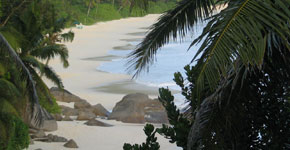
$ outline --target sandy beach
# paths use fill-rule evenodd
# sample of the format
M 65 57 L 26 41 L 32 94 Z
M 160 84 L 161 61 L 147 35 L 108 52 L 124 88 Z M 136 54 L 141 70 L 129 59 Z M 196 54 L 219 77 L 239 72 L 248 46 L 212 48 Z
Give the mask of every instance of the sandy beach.
M 120 74 L 113 74 L 96 70 L 101 63 L 117 58 L 107 53 L 111 50 L 131 50 L 135 47 L 129 44 L 129 41 L 139 41 L 144 37 L 149 26 L 153 24 L 160 15 L 146 15 L 148 16 L 122 19 L 106 22 L 101 22 L 91 26 L 86 26 L 82 29 L 71 28 L 71 29 L 75 34 L 75 40 L 71 43 L 66 43 L 69 50 L 69 60 L 70 66 L 65 70 L 57 58 L 49 63 L 62 79 L 65 89 L 87 100 L 92 104 L 100 103 L 109 110 L 113 108 L 116 102 L 120 100 L 124 95 L 135 91 L 132 89 L 137 89 L 136 92 L 140 92 L 140 88 L 146 88 L 145 93 L 157 97 L 157 88 L 153 89 L 144 85 L 138 85 L 131 81 L 131 76 Z M 119 83 L 126 83 L 118 85 L 125 85 L 122 90 L 104 91 L 105 88 L 109 88 Z M 131 84 L 130 87 L 134 86 L 135 88 L 130 88 L 126 91 L 127 84 Z M 54 86 L 50 83 L 48 83 L 49 86 Z
M 158 97 L 158 88 L 149 87 L 141 84 L 138 84 L 131 80 L 131 76 L 120 74 L 113 74 L 97 70 L 97 67 L 102 63 L 119 58 L 107 53 L 111 50 L 129 50 L 135 46 L 129 44 L 130 41 L 140 41 L 144 36 L 149 26 L 153 24 L 160 15 L 148 15 L 144 17 L 134 18 L 129 18 L 100 23 L 90 26 L 86 26 L 82 29 L 71 28 L 75 34 L 75 40 L 71 43 L 66 43 L 69 50 L 69 60 L 70 66 L 64 70 L 59 59 L 51 60 L 50 65 L 60 76 L 66 89 L 72 93 L 86 100 L 93 105 L 99 103 L 109 110 L 112 110 L 116 103 L 121 100 L 124 95 L 131 93 L 141 92 L 147 94 L 152 98 Z M 78 145 L 80 150 L 121 150 L 124 143 L 139 144 L 145 141 L 145 135 L 143 131 L 144 124 L 126 124 L 118 121 L 101 119 L 101 121 L 114 125 L 111 127 L 92 127 L 84 125 L 82 121 L 67 122 L 63 121 L 58 122 L 58 130 L 50 133 L 68 138 L 69 139 L 74 139 Z M 60 150 L 67 149 L 62 145 L 65 143 L 52 143 L 36 142 L 32 145 L 30 145 L 29 150 L 33 150 L 40 148 L 43 150 Z M 177 150 L 181 149 L 174 144 L 169 143 L 167 139 L 157 135 L 162 150 Z M 53 86 L 51 83 L 47 82 L 50 87 Z M 66 105 L 72 107 L 72 103 Z

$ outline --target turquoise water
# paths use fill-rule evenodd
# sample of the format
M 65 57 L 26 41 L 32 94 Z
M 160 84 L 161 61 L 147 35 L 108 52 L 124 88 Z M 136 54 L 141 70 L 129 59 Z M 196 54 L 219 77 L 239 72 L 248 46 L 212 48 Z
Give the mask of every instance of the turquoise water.
M 203 26 L 204 25 L 200 24 L 195 28 L 195 32 L 194 36 L 188 36 L 181 42 L 171 42 L 163 47 L 157 52 L 156 59 L 157 60 L 154 64 L 150 66 L 149 72 L 144 72 L 134 80 L 138 83 L 144 84 L 149 86 L 160 87 L 167 87 L 176 90 L 180 90 L 180 88 L 176 85 L 174 81 L 173 82 L 174 73 L 178 71 L 184 75 L 184 66 L 190 63 L 192 59 L 195 55 L 200 45 L 195 45 L 188 50 L 189 45 L 190 45 L 194 38 L 201 34 Z M 118 59 L 114 59 L 110 62 L 106 62 L 100 65 L 97 69 L 103 71 L 112 73 L 125 74 L 130 74 L 126 70 L 128 66 L 126 66 L 128 59 L 125 57 L 133 50 L 111 50 L 108 55 L 118 56 Z M 142 41 L 136 42 L 128 42 L 128 44 L 137 45 Z M 181 95 L 174 95 L 181 98 Z M 195 64 L 194 61 L 190 66 Z

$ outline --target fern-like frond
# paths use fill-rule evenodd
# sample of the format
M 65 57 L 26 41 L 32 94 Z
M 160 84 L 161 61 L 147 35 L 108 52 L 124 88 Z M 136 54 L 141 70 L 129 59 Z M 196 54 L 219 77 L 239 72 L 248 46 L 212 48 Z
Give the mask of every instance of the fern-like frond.
M 43 72 L 45 76 L 60 88 L 63 89 L 64 87 L 61 79 L 52 68 L 48 66 L 44 66 L 44 72 Z
M 211 20 L 205 28 L 201 36 L 194 41 L 191 46 L 199 42 L 203 39 L 205 39 L 195 56 L 193 62 L 198 56 L 202 55 L 198 61 L 198 67 L 201 69 L 196 82 L 198 94 L 204 87 L 204 83 L 207 81 L 212 89 L 215 89 L 220 79 L 226 75 L 226 67 L 234 62 L 238 56 L 242 61 L 245 66 L 261 66 L 263 62 L 264 54 L 267 48 L 266 43 L 272 40 L 268 35 L 272 31 L 285 41 L 283 43 L 289 47 L 287 39 L 290 34 L 289 21 L 290 15 L 289 11 L 290 1 L 277 0 L 275 1 L 267 0 L 263 1 L 255 0 L 244 0 L 240 1 L 231 2 L 227 8 L 211 18 Z
M 36 57 L 42 60 L 49 60 L 56 57 L 56 56 L 60 56 L 61 61 L 63 64 L 63 65 L 65 68 L 69 66 L 68 57 L 69 56 L 67 47 L 63 44 L 54 44 L 52 45 L 48 45 L 43 47 L 39 47 L 31 51 L 31 55 Z
M 29 55 L 28 55 L 26 56 L 25 56 L 21 58 L 22 60 L 25 64 L 36 68 L 39 69 L 40 72 L 43 72 L 43 66 L 45 66 L 34 57 Z
M 214 0 L 183 0 L 179 2 L 175 8 L 163 14 L 155 24 L 151 26 L 151 31 L 147 34 L 145 38 L 129 56 L 129 61 L 128 63 L 129 67 L 129 71 L 135 71 L 135 76 L 139 74 L 144 69 L 148 71 L 150 66 L 154 61 L 155 55 L 159 48 L 166 44 L 171 40 L 177 40 L 178 34 L 182 39 L 189 30 L 193 30 L 194 25 L 199 21 L 202 21 L 213 14 L 213 10 L 215 6 Z
M 61 34 L 62 41 L 65 42 L 72 42 L 74 38 L 74 32 L 70 31 L 69 32 Z

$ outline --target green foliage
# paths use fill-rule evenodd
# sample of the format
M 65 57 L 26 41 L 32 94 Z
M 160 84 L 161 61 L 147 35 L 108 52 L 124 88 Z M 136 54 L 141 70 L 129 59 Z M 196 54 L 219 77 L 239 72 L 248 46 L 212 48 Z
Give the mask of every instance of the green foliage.
M 116 19 L 120 19 L 121 17 L 121 16 L 114 7 L 115 6 L 113 6 L 109 4 L 100 4 L 98 7 L 98 9 L 96 15 L 96 19 L 92 19 L 96 22 L 97 21 L 107 21 Z M 93 9 L 92 12 L 94 12 Z
M 6 72 L 4 67 L 0 62 L 0 78 L 4 76 Z
M 53 97 L 51 97 L 51 101 L 53 102 L 50 102 L 48 101 L 46 95 L 45 97 L 43 93 L 38 94 L 40 95 L 40 105 L 44 108 L 50 113 L 54 114 L 59 113 L 61 113 L 61 109 L 56 102 L 56 99 Z
M 92 0 L 90 10 L 88 16 L 88 10 L 90 1 L 80 0 L 76 0 L 72 1 L 66 0 L 58 1 L 60 0 L 50 0 L 50 2 L 54 4 L 57 11 L 60 16 L 65 18 L 70 16 L 70 18 L 67 22 L 66 26 L 74 26 L 74 22 L 76 21 L 86 25 L 90 25 L 100 21 L 106 21 L 118 19 L 125 17 L 138 17 L 153 13 L 157 14 L 158 13 L 162 13 L 173 7 L 177 1 L 166 2 L 161 0 L 153 1 L 149 1 L 149 5 L 147 4 L 147 0 L 143 1 L 144 0 L 123 0 L 119 1 L 115 0 L 115 4 L 113 6 L 111 1 L 96 1 Z
M 168 3 L 160 2 L 161 1 L 156 2 L 150 1 L 149 4 L 148 10 L 148 14 L 157 14 L 164 13 L 164 12 L 169 10 L 173 8 L 176 4 L 175 2 L 166 2 Z
M 127 143 L 124 144 L 123 149 L 126 150 L 159 150 L 160 148 L 160 146 L 158 142 L 157 141 L 157 137 L 155 137 L 156 131 L 153 130 L 155 130 L 154 126 L 150 124 L 146 124 L 145 128 L 144 126 L 144 131 L 147 137 L 146 139 L 146 143 L 142 143 L 141 145 L 136 144 L 132 145 Z
M 190 121 L 181 114 L 177 108 L 174 103 L 174 98 L 171 93 L 168 89 L 161 88 L 160 90 L 159 88 L 159 95 L 160 93 L 159 101 L 162 102 L 162 103 L 166 110 L 170 125 L 170 126 L 164 124 L 163 123 L 162 128 L 157 129 L 157 132 L 162 135 L 166 138 L 171 140 L 169 141 L 172 143 L 176 143 L 177 146 L 181 147 L 185 150 L 186 150 L 188 133 L 191 127 L 191 125 Z
M 5 113 L 0 113 L 0 150 L 21 150 L 25 148 L 28 148 L 29 142 L 28 126 L 23 123 L 19 118 L 13 115 Z

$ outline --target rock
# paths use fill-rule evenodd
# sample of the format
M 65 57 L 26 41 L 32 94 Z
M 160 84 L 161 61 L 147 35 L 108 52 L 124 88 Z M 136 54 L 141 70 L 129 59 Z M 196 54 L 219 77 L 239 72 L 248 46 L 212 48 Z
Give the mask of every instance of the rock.
M 64 147 L 71 148 L 78 148 L 78 147 L 75 141 L 71 139 L 72 140 L 69 140 L 66 144 L 65 142 Z
M 85 124 L 89 126 L 97 126 L 108 127 L 112 126 L 112 125 L 105 123 L 95 119 L 92 119 L 84 123 Z
M 43 130 L 39 130 L 39 131 L 31 135 L 31 138 L 35 139 L 36 138 L 42 138 L 46 136 L 45 132 Z
M 168 123 L 168 120 L 167 115 L 165 109 L 159 101 L 155 99 L 155 100 L 150 99 L 147 95 L 139 93 L 134 93 L 136 94 L 129 94 L 124 97 L 121 101 L 119 101 L 113 109 L 112 113 L 109 115 L 109 119 L 116 119 L 117 121 L 121 121 L 127 123 L 143 123 L 147 122 L 154 123 Z
M 50 142 L 49 143 L 53 141 L 47 137 L 42 137 L 44 138 L 35 138 L 34 141 L 46 142 Z
M 63 118 L 62 115 L 58 114 L 54 114 L 52 115 L 56 121 L 62 121 Z
M 63 119 L 63 121 L 74 121 L 69 117 L 71 116 L 65 116 Z
M 146 122 L 155 123 L 168 123 L 168 119 L 167 114 L 166 112 L 160 112 L 156 111 L 158 112 L 146 112 L 145 118 Z
M 76 109 L 87 109 L 91 108 L 91 104 L 84 100 L 81 100 L 83 101 L 75 102 L 74 107 Z
M 64 89 L 62 90 L 56 87 L 52 87 L 50 90 L 50 92 L 56 99 L 56 101 L 66 102 L 70 103 L 71 102 L 77 102 L 82 101 L 82 99 L 75 95 Z
M 58 127 L 57 126 L 57 122 L 54 120 L 44 120 L 43 127 L 40 129 L 44 129 L 42 130 L 50 132 L 52 131 L 56 131 Z
M 95 114 L 90 111 L 80 111 L 78 117 L 77 115 L 77 120 L 90 120 L 96 117 Z
M 60 105 L 60 106 L 62 110 L 62 114 L 66 116 L 77 116 L 79 113 L 79 111 L 77 110 L 66 106 Z
M 47 138 L 49 138 L 51 142 L 66 142 L 69 141 L 65 138 L 60 136 L 49 134 L 48 133 Z
M 30 133 L 34 134 L 38 132 L 38 130 L 30 128 L 29 129 L 29 133 Z
M 53 131 L 57 130 L 57 124 L 52 115 L 48 112 L 42 107 L 37 105 L 34 105 L 34 110 L 32 116 L 33 116 L 31 120 L 30 121 L 29 126 L 34 129 L 48 131 Z M 41 112 L 42 116 L 41 118 L 43 123 L 40 126 L 39 124 L 39 120 L 37 118 L 39 117 L 37 117 Z
M 108 117 L 109 113 L 109 111 L 104 108 L 101 104 L 97 104 L 97 105 L 92 106 L 93 113 L 97 116 L 99 116 Z

